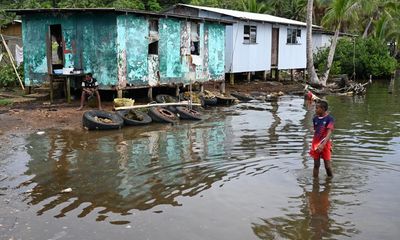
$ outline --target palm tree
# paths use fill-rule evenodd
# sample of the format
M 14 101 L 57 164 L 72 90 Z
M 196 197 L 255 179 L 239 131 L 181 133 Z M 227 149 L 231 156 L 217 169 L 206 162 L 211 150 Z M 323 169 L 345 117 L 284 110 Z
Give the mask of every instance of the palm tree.
M 248 12 L 259 13 L 265 13 L 269 11 L 270 11 L 269 5 L 267 5 L 263 3 L 258 3 L 257 0 L 242 0 L 242 5 L 240 10 Z
M 328 55 L 326 68 L 324 73 L 320 80 L 321 85 L 325 86 L 330 73 L 330 69 L 332 65 L 338 39 L 339 33 L 343 24 L 344 25 L 348 24 L 352 19 L 353 21 L 357 19 L 357 12 L 360 6 L 359 2 L 356 0 L 333 0 L 325 16 L 324 17 L 322 22 L 324 26 L 328 27 L 330 26 L 334 28 L 334 35 L 332 39 L 330 49 Z
M 313 55 L 312 32 L 312 28 L 313 4 L 313 0 L 308 0 L 307 5 L 307 15 L 306 19 L 307 27 L 306 44 L 307 58 L 307 71 L 310 76 L 310 82 L 313 84 L 319 84 L 319 80 L 314 67 Z

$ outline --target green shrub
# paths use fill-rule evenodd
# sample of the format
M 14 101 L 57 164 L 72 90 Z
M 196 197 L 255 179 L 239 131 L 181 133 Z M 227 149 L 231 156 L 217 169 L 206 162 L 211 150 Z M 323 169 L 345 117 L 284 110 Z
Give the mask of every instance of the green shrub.
M 13 87 L 19 84 L 18 79 L 12 66 L 10 65 L 3 65 L 5 66 L 0 66 L 0 87 Z M 21 64 L 20 66 L 17 70 L 21 78 L 22 81 L 23 79 L 23 68 Z
M 9 99 L 0 99 L 0 106 L 4 106 L 11 105 L 13 102 Z
M 333 63 L 330 74 L 332 75 L 337 74 L 346 74 L 352 77 L 353 73 L 353 68 L 354 66 L 357 79 L 367 79 L 371 75 L 377 78 L 381 78 L 389 76 L 394 72 L 398 65 L 396 59 L 390 56 L 389 48 L 387 46 L 372 38 L 365 39 L 359 38 L 356 39 L 355 48 L 354 52 L 354 44 L 352 39 L 344 38 L 338 41 Z M 322 49 L 314 55 L 315 66 L 321 74 L 325 71 L 326 61 L 329 49 Z M 355 60 L 353 65 L 353 56 Z

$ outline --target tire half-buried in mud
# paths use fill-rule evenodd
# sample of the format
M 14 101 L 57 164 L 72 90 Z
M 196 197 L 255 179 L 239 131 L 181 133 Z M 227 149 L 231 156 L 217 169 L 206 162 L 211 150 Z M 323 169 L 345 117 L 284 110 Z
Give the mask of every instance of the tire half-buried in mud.
M 178 99 L 175 97 L 170 95 L 164 94 L 158 94 L 157 96 L 156 94 L 155 100 L 156 98 L 156 102 L 161 103 L 174 103 L 178 102 Z
M 215 97 L 202 97 L 201 99 L 203 107 L 204 106 L 216 106 L 217 104 L 217 98 Z
M 124 120 L 124 124 L 127 125 L 134 125 L 132 126 L 144 125 L 148 124 L 152 122 L 152 118 L 146 113 L 139 111 L 131 109 L 129 110 L 121 110 L 117 111 L 117 115 L 118 115 Z M 130 114 L 132 114 L 138 118 L 135 119 L 130 117 Z
M 188 107 L 178 106 L 176 109 L 181 119 L 192 120 L 202 120 L 201 115 L 199 112 L 192 109 L 186 108 Z
M 106 111 L 98 110 L 89 110 L 91 111 L 86 111 L 83 115 L 83 126 L 89 130 L 105 130 L 118 129 L 122 127 L 123 123 L 123 119 L 115 113 L 111 113 Z
M 153 121 L 163 123 L 175 123 L 177 120 L 177 118 L 175 114 L 168 110 L 161 107 L 151 107 L 148 113 L 150 117 L 151 117 Z

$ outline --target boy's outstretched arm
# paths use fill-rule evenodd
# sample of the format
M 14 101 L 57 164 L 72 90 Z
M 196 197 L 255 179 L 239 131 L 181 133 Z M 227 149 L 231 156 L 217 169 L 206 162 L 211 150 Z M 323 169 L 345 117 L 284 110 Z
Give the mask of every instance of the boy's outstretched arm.
M 319 150 L 319 152 L 323 150 L 326 144 L 330 139 L 332 133 L 332 129 L 328 128 L 330 129 L 327 129 L 327 134 L 323 141 L 318 145 L 317 150 L 318 152 Z

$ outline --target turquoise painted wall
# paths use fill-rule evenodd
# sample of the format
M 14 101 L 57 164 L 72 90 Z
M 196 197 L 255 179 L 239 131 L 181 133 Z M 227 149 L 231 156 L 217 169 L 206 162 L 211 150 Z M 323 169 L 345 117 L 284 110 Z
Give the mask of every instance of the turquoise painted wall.
M 220 80 L 224 79 L 224 75 L 225 53 L 225 26 L 217 24 L 211 24 L 207 24 L 208 32 L 208 65 L 210 77 L 215 80 Z
M 102 86 L 117 84 L 117 69 L 115 39 L 116 37 L 115 18 L 115 14 L 106 14 L 94 17 L 92 14 L 60 15 L 36 14 L 23 16 L 23 29 L 24 57 L 25 85 L 30 86 L 41 84 L 47 80 L 48 67 L 47 66 L 47 37 L 50 25 L 57 24 L 61 24 L 62 32 L 65 44 L 64 55 L 65 60 L 64 67 L 69 67 L 82 68 L 86 72 L 92 72 Z
M 73 54 L 82 61 L 81 66 L 77 65 L 79 63 L 75 63 L 75 67 L 82 68 L 86 72 L 92 72 L 94 77 L 98 80 L 100 86 L 105 87 L 114 86 L 118 84 L 117 67 L 117 53 L 116 40 L 117 36 L 116 19 L 116 15 L 112 14 L 83 14 L 81 15 L 76 15 L 76 37 L 74 40 L 77 47 L 73 49 Z
M 176 82 L 180 82 L 182 75 L 181 59 L 180 50 L 180 38 L 181 22 L 178 20 L 168 18 L 164 18 L 159 20 L 159 50 L 160 72 L 160 83 L 162 84 Z
M 146 17 L 131 14 L 127 15 L 117 15 L 113 13 L 103 14 L 96 14 L 90 13 L 64 14 L 46 14 L 40 13 L 23 16 L 24 65 L 26 86 L 40 85 L 47 81 L 47 37 L 50 24 L 61 24 L 65 47 L 64 51 L 65 61 L 65 67 L 72 67 L 83 69 L 85 73 L 92 72 L 102 88 L 105 89 L 116 86 L 123 86 L 127 84 L 135 86 L 148 86 L 149 65 L 148 60 L 148 21 Z M 179 83 L 188 83 L 187 73 L 192 70 L 188 67 L 190 56 L 181 56 L 181 35 L 186 27 L 182 26 L 189 20 L 181 20 L 170 18 L 159 18 L 159 62 L 160 84 Z M 224 59 L 225 25 L 202 23 L 200 29 L 200 55 L 203 59 L 203 64 L 195 68 L 196 81 L 219 80 L 224 79 Z
M 120 75 L 119 77 L 120 81 L 125 78 L 128 84 L 132 84 L 136 86 L 146 86 L 148 83 L 147 79 L 148 71 L 148 39 L 149 31 L 148 22 L 145 17 L 133 15 L 121 15 L 117 17 L 117 23 L 118 35 L 117 39 L 118 57 L 118 64 L 124 69 L 119 73 L 125 72 L 125 77 Z

